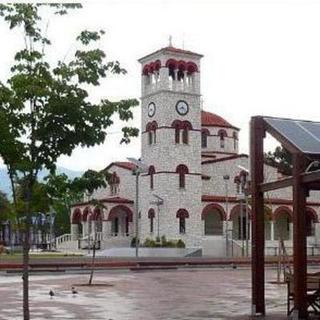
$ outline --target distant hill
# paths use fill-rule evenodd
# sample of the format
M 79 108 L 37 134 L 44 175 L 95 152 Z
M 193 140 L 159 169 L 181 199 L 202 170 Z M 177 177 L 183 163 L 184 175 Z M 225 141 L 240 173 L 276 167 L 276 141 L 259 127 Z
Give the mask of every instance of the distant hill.
M 6 168 L 2 167 L 0 167 L 0 191 L 6 193 L 10 198 L 11 194 L 11 188 L 9 176 L 8 176 Z M 79 171 L 74 171 L 66 168 L 60 167 L 57 168 L 57 173 L 59 174 L 64 173 L 71 179 L 72 179 L 81 175 L 82 175 L 83 172 Z M 44 170 L 39 173 L 39 181 L 43 180 L 44 177 L 48 175 L 48 170 Z

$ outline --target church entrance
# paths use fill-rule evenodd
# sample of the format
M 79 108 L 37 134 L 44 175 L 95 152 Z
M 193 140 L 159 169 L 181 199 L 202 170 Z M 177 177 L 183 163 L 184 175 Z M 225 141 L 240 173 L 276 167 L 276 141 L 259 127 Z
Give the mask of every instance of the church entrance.
M 250 239 L 250 229 L 249 227 L 250 219 L 247 220 L 246 213 L 246 208 L 244 204 L 242 207 L 238 205 L 231 210 L 230 219 L 232 222 L 232 238 L 235 240 L 242 240 L 247 238 Z M 250 216 L 250 212 L 248 207 L 248 219 Z
M 204 220 L 204 234 L 207 235 L 223 235 L 223 224 L 225 216 L 223 207 L 220 206 L 216 204 L 209 204 L 203 209 L 202 216 L 202 220 Z
M 289 240 L 290 238 L 290 226 L 292 222 L 292 213 L 290 209 L 285 207 L 281 208 L 281 207 L 275 211 L 274 216 L 274 239 L 277 240 L 281 239 L 284 240 Z
M 110 213 L 109 214 L 108 219 L 111 223 L 111 236 L 120 236 L 125 237 L 129 236 L 130 232 L 130 225 L 132 221 L 132 211 L 127 207 L 122 205 L 118 205 L 111 209 Z

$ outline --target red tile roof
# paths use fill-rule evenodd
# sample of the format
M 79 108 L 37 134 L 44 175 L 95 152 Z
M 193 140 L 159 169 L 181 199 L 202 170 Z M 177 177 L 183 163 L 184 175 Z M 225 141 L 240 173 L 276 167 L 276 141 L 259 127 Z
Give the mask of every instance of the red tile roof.
M 108 165 L 104 170 L 109 170 L 109 168 L 113 165 L 117 166 L 124 169 L 131 170 L 131 171 L 135 169 L 136 169 L 136 165 L 130 162 L 122 161 L 115 161 L 117 162 L 113 162 Z
M 244 158 L 242 157 L 248 158 L 248 155 L 246 154 L 237 154 L 233 155 L 221 158 L 206 160 L 202 161 L 201 164 L 208 164 L 220 162 L 225 161 L 231 160 L 239 158 Z
M 181 54 L 194 55 L 194 56 L 203 57 L 203 55 L 190 51 L 178 48 L 172 47 L 173 46 L 168 46 L 163 48 L 162 48 L 151 53 L 139 59 L 138 61 L 140 61 L 148 57 L 161 52 L 162 51 L 164 51 Z
M 273 198 L 269 198 L 268 201 L 269 202 L 265 201 L 265 205 L 271 205 L 269 204 L 278 205 L 282 205 L 280 204 L 287 205 L 292 205 L 293 201 L 289 199 Z M 206 195 L 202 195 L 202 202 L 226 202 L 226 196 Z M 239 202 L 239 199 L 238 198 L 233 196 L 230 196 L 227 198 L 229 203 L 234 203 Z M 310 205 L 319 205 L 320 203 L 320 202 L 310 201 L 308 201 L 307 204 Z
M 135 202 L 132 200 L 120 197 L 111 197 L 107 198 L 97 199 L 101 202 L 106 203 L 115 203 L 128 204 L 132 204 Z M 91 204 L 91 202 L 89 201 L 84 201 L 86 202 L 81 202 L 71 205 L 71 207 L 81 206 Z
M 201 111 L 201 125 L 204 126 L 212 126 L 221 127 L 238 129 L 221 117 L 213 113 L 205 111 Z
M 200 56 L 202 57 L 203 55 L 187 50 L 181 49 L 182 48 L 177 48 L 170 46 L 164 48 L 161 50 L 168 51 L 175 53 L 178 53 L 194 55 Z

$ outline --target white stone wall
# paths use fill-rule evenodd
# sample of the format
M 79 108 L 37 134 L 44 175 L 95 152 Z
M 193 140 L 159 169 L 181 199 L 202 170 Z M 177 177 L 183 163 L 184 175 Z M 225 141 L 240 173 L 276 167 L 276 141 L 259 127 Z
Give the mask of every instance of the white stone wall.
M 112 165 L 108 171 L 111 173 L 116 172 L 120 179 L 119 190 L 117 194 L 111 194 L 111 189 L 109 185 L 107 185 L 107 188 L 101 188 L 97 190 L 93 193 L 92 198 L 99 199 L 101 199 L 111 197 L 118 197 L 125 198 L 130 200 L 134 200 L 135 198 L 135 176 L 134 176 L 132 171 L 120 167 L 116 165 Z
M 201 127 L 204 129 L 208 129 L 210 133 L 210 134 L 207 138 L 207 147 L 202 149 L 203 152 L 217 152 L 236 153 L 237 155 L 239 148 L 239 142 L 237 138 L 236 143 L 233 137 L 234 132 L 238 133 L 239 135 L 239 130 L 232 128 L 214 127 L 210 127 L 205 126 Z M 221 148 L 220 143 L 220 138 L 218 134 L 219 130 L 224 130 L 227 132 L 227 136 L 224 139 L 224 148 Z
M 152 91 L 142 91 L 142 161 L 149 166 L 154 165 L 156 173 L 154 177 L 154 189 L 150 191 L 150 175 L 141 176 L 140 189 L 140 203 L 141 215 L 140 224 L 142 241 L 148 237 L 156 238 L 159 222 L 159 236 L 166 235 L 167 239 L 182 239 L 190 246 L 200 245 L 201 227 L 201 221 L 200 217 L 201 211 L 201 135 L 200 80 L 199 73 L 194 73 L 194 90 L 178 90 L 174 83 L 170 91 L 168 72 L 168 68 L 161 68 L 159 81 Z M 189 131 L 189 138 L 188 145 L 180 144 L 175 144 L 175 130 L 171 126 L 175 120 L 187 121 L 191 123 L 193 130 Z M 179 54 L 165 54 L 161 53 L 148 57 L 143 64 L 160 59 L 163 66 L 169 58 L 186 61 L 193 61 L 200 68 L 199 57 Z M 148 145 L 148 135 L 145 131 L 147 123 L 155 120 L 160 128 L 156 130 L 156 143 Z M 179 209 L 185 209 L 189 212 L 189 216 L 186 220 L 186 235 L 179 234 L 179 219 L 175 216 Z M 179 164 L 187 165 L 190 174 L 186 174 L 186 189 L 179 189 L 179 176 L 175 171 Z M 176 103 L 180 100 L 188 102 L 189 112 L 183 116 L 176 111 Z M 150 235 L 150 220 L 147 215 L 150 208 L 154 208 L 156 213 L 154 221 L 154 232 Z M 149 202 L 156 200 L 151 194 L 155 194 L 163 198 L 164 202 L 160 207 L 160 213 L 158 222 L 158 208 Z M 151 101 L 156 104 L 156 114 L 152 117 L 148 117 L 148 106 Z
M 242 157 L 234 159 L 228 160 L 215 162 L 210 164 L 206 164 L 202 165 L 202 173 L 206 175 L 210 176 L 210 180 L 202 180 L 202 195 L 207 195 L 226 196 L 226 189 L 225 182 L 223 178 L 224 175 L 229 175 L 230 179 L 228 181 L 228 190 L 229 196 L 234 196 L 236 193 L 236 185 L 234 182 L 234 177 L 238 175 L 241 170 L 236 166 L 240 165 L 248 169 L 249 162 L 247 157 Z
M 163 198 L 164 204 L 160 206 L 159 223 L 160 231 L 159 236 L 166 235 L 167 239 L 182 239 L 190 246 L 195 246 L 199 245 L 201 233 L 201 177 L 194 175 L 186 175 L 186 189 L 179 189 L 179 176 L 176 174 L 154 174 L 154 189 L 150 191 L 150 176 L 143 176 L 141 180 L 142 189 L 140 201 L 141 215 L 141 228 L 142 238 L 150 237 L 155 238 L 157 235 L 157 227 L 158 223 L 157 206 L 149 202 L 156 200 L 151 194 L 155 194 Z M 186 235 L 179 234 L 179 220 L 176 216 L 177 211 L 182 208 L 186 209 L 189 213 L 189 218 L 186 219 Z M 150 208 L 154 208 L 155 212 L 154 230 L 153 234 L 150 234 L 150 221 L 148 218 L 148 212 Z
M 174 59 L 178 61 L 183 60 L 186 62 L 192 62 L 196 64 L 199 72 L 195 72 L 193 76 L 193 80 L 194 84 L 192 90 L 188 90 L 184 89 L 184 91 L 188 91 L 198 93 L 200 92 L 200 57 L 192 55 L 187 54 L 187 55 L 179 53 L 167 52 L 161 51 L 150 55 L 140 60 L 141 64 L 141 70 L 148 64 L 157 60 L 161 60 L 161 67 L 159 71 L 159 78 L 156 83 L 146 84 L 151 81 L 146 78 L 146 76 L 142 76 L 141 86 L 142 96 L 145 96 L 156 91 L 163 90 L 171 90 L 172 88 L 170 84 L 168 73 L 168 68 L 164 67 L 168 59 Z M 180 89 L 177 83 L 176 90 L 181 91 Z

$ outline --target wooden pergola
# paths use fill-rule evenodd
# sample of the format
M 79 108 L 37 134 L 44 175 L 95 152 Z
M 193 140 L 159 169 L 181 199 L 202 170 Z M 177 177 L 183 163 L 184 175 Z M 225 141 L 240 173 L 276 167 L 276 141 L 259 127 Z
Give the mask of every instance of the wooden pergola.
M 305 212 L 306 200 L 310 190 L 320 190 L 320 171 L 307 172 L 312 162 L 320 159 L 320 123 L 308 121 L 256 116 L 251 118 L 250 137 L 251 175 L 252 210 L 252 315 L 265 315 L 265 262 L 264 251 L 265 245 L 264 222 L 264 192 L 292 186 L 293 208 L 293 260 L 294 282 L 294 302 L 293 319 L 308 319 L 308 314 L 306 278 L 307 274 L 306 233 L 306 216 Z M 269 182 L 264 182 L 264 153 L 263 144 L 266 133 L 271 134 L 292 155 L 293 163 L 292 176 L 280 180 Z

